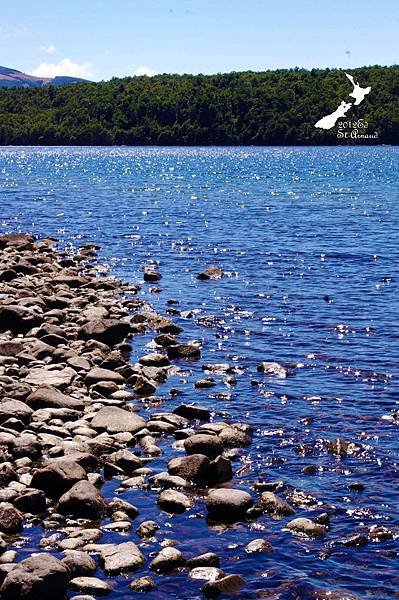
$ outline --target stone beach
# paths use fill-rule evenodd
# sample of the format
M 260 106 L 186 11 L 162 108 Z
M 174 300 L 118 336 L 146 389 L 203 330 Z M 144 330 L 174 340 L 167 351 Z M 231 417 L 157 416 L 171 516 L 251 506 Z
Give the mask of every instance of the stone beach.
M 186 555 L 179 550 L 178 530 L 173 532 L 177 539 L 158 537 L 159 524 L 121 496 L 127 490 L 148 490 L 148 502 L 174 517 L 195 509 L 195 517 L 208 520 L 210 541 L 219 529 L 249 524 L 255 531 L 260 516 L 281 520 L 281 526 L 293 540 L 323 538 L 329 531 L 334 508 L 315 500 L 298 490 L 285 490 L 281 482 L 261 481 L 245 486 L 238 478 L 236 455 L 252 445 L 254 433 L 249 423 L 218 419 L 206 406 L 180 400 L 177 389 L 172 410 L 165 411 L 153 400 L 160 385 L 192 362 L 201 360 L 201 347 L 196 341 L 180 341 L 181 328 L 168 316 L 157 313 L 137 295 L 138 286 L 100 274 L 96 260 L 98 247 L 87 243 L 72 254 L 58 249 L 54 238 L 36 239 L 28 234 L 4 234 L 0 238 L 0 598 L 6 600 L 27 599 L 94 598 L 110 594 L 121 581 L 113 576 L 123 576 L 126 595 L 154 592 L 168 573 L 179 572 L 198 583 L 198 593 L 209 598 L 231 594 L 244 598 L 246 581 L 239 573 L 227 572 L 222 559 L 209 548 Z M 240 373 L 239 365 L 203 364 L 204 378 L 196 381 L 195 388 L 213 387 L 213 377 L 222 376 L 230 386 Z M 134 365 L 130 360 L 131 345 L 144 333 L 153 335 L 153 351 L 140 357 Z M 273 543 L 259 533 L 242 551 L 243 556 L 273 552 Z M 256 366 L 259 373 L 278 378 L 290 377 L 291 371 L 271 359 Z M 29 545 L 30 528 L 40 528 L 42 535 L 38 546 L 22 558 L 17 549 L 22 540 Z M 326 450 L 337 457 L 357 451 L 354 445 L 337 438 Z M 333 542 L 361 546 L 377 538 L 374 530 L 362 537 L 349 537 Z M 225 275 L 220 269 L 209 267 L 199 274 L 199 280 L 219 279 Z M 144 271 L 144 280 L 151 284 L 161 281 L 161 274 L 152 266 Z M 157 541 L 157 552 L 148 552 L 148 539 Z M 108 483 L 118 481 L 116 491 L 110 495 Z M 163 460 L 165 443 L 173 453 Z M 110 532 L 114 535 L 112 543 L 103 540 Z M 385 535 L 394 536 L 388 527 Z

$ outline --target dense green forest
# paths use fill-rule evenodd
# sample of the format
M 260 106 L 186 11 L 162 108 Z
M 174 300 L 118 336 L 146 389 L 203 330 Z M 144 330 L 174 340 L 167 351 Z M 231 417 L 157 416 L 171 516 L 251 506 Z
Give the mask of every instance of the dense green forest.
M 318 70 L 295 69 L 260 72 L 237 72 L 213 75 L 163 75 L 114 79 L 108 82 L 76 84 L 58 88 L 49 86 L 37 89 L 0 89 L 0 145 L 253 145 L 271 145 L 372 143 L 397 144 L 399 140 L 399 67 L 372 66 L 350 70 L 362 87 L 372 86 L 371 92 L 359 106 L 352 106 L 344 121 L 365 120 L 369 126 L 361 132 L 379 136 L 355 140 L 338 138 L 338 126 L 328 131 L 317 129 L 313 126 L 319 119 L 335 110 L 343 99 L 349 103 L 352 87 L 343 70 L 332 69 Z

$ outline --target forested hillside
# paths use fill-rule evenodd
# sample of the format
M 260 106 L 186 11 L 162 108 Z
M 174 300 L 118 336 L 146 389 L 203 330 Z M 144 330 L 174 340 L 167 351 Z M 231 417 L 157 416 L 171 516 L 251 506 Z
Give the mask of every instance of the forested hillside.
M 352 143 L 349 139 L 337 139 L 337 126 L 328 131 L 317 129 L 313 126 L 321 117 L 335 110 L 342 100 L 349 101 L 352 87 L 343 70 L 310 70 L 294 69 L 260 72 L 236 72 L 214 75 L 164 75 L 114 79 L 109 82 L 77 84 L 59 88 L 47 87 L 36 89 L 0 89 L 0 144 L 30 145 L 148 145 L 279 145 Z M 371 92 L 359 107 L 352 106 L 345 119 L 352 122 L 361 118 L 369 123 L 368 133 L 378 132 L 378 138 L 357 140 L 353 143 L 376 143 L 397 144 L 399 140 L 399 67 L 373 66 L 350 70 L 362 87 L 372 86 Z

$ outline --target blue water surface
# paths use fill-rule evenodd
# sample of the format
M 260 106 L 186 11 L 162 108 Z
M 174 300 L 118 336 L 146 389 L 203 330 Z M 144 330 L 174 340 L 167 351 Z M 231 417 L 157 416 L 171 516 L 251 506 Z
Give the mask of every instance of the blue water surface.
M 142 279 L 143 266 L 152 260 L 159 263 L 162 291 L 153 293 L 145 283 L 139 294 L 165 315 L 171 298 L 179 302 L 172 307 L 190 314 L 172 318 L 185 329 L 181 339 L 202 341 L 202 361 L 182 366 L 183 371 L 160 388 L 158 395 L 166 397 L 161 409 L 170 410 L 180 401 L 196 401 L 214 411 L 214 420 L 246 421 L 255 429 L 253 444 L 234 463 L 234 487 L 250 490 L 255 480 L 283 481 L 282 495 L 303 494 L 296 516 L 312 516 L 325 510 L 331 513 L 331 528 L 325 539 L 313 541 L 295 537 L 283 528 L 288 519 L 280 521 L 268 517 L 222 530 L 207 525 L 203 499 L 184 515 L 173 517 L 158 512 L 155 493 L 133 490 L 122 495 L 142 509 L 138 522 L 155 517 L 161 526 L 159 538 L 175 539 L 187 557 L 206 551 L 220 552 L 225 573 L 239 573 L 249 582 L 238 598 L 315 598 L 334 590 L 338 598 L 398 598 L 398 543 L 394 540 L 372 542 L 355 549 L 330 544 L 350 534 L 366 534 L 371 526 L 383 525 L 398 532 L 398 403 L 399 345 L 398 314 L 399 248 L 399 151 L 395 147 L 243 148 L 0 148 L 0 231 L 31 231 L 39 236 L 54 235 L 64 246 L 95 242 L 101 245 L 101 259 L 113 275 L 135 282 Z M 200 583 L 182 574 L 156 578 L 157 588 L 148 598 L 185 600 L 201 598 Z M 218 385 L 208 390 L 194 389 L 193 382 L 203 376 L 202 363 L 228 362 L 243 368 L 234 387 L 224 384 L 222 376 L 215 376 Z M 293 372 L 287 379 L 267 378 L 256 371 L 259 361 L 278 361 Z M 354 444 L 354 454 L 338 458 L 326 450 L 326 441 L 339 437 Z M 197 281 L 196 274 L 210 263 L 220 267 L 230 275 L 216 281 Z M 274 548 L 269 554 L 245 554 L 246 543 L 264 536 Z M 131 576 L 115 578 L 111 600 L 136 596 L 127 588 Z M 132 361 L 146 351 L 150 336 L 133 340 Z M 164 440 L 165 456 L 153 464 L 155 470 L 164 470 L 170 452 L 170 440 Z M 140 541 L 134 532 L 124 536 L 109 534 L 107 539 Z M 37 532 L 21 552 L 32 552 L 42 532 Z M 169 398 L 170 387 L 178 387 L 183 393 L 177 400 Z M 354 482 L 364 484 L 364 492 L 352 492 L 347 486 Z M 214 326 L 204 326 L 200 318 L 213 315 Z M 143 549 L 146 556 L 160 548 L 158 542 Z M 110 495 L 118 484 L 111 480 L 104 488 Z M 318 469 L 310 476 L 301 471 L 312 464 Z M 148 574 L 148 564 L 138 574 Z

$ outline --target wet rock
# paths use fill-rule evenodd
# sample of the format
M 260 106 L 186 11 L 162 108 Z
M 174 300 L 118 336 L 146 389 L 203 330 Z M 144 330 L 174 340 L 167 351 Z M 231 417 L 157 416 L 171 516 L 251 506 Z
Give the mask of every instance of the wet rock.
M 197 279 L 202 280 L 213 280 L 222 278 L 224 274 L 224 272 L 218 267 L 213 266 L 209 266 L 197 275 Z
M 182 477 L 170 475 L 169 473 L 165 472 L 161 472 L 153 477 L 151 480 L 153 484 L 153 487 L 159 487 L 163 489 L 177 489 L 182 488 L 182 489 L 190 487 L 190 484 L 184 479 Z
M 353 482 L 348 484 L 348 489 L 352 491 L 357 492 L 359 493 L 364 491 L 365 489 L 365 485 L 359 482 Z
M 253 500 L 249 493 L 241 490 L 231 489 L 217 489 L 210 491 L 206 499 L 206 507 L 210 518 L 216 520 L 224 522 L 234 522 L 245 517 L 245 512 L 253 506 Z
M 157 501 L 162 510 L 165 510 L 166 512 L 179 514 L 190 508 L 192 504 L 191 500 L 184 494 L 178 491 L 169 489 L 170 490 L 164 490 L 159 496 Z
M 135 393 L 140 396 L 150 396 L 156 392 L 156 384 L 145 377 L 141 376 L 135 376 L 134 381 L 129 381 L 129 383 L 133 384 L 133 388 Z
M 11 503 L 7 502 L 0 502 L 0 531 L 6 533 L 11 533 L 19 531 L 22 527 L 23 516 L 20 511 L 15 508 Z
M 149 282 L 156 282 L 161 280 L 162 276 L 156 269 L 152 268 L 150 269 L 146 269 L 144 272 L 144 281 Z
M 223 456 L 218 456 L 216 459 L 210 462 L 209 467 L 208 483 L 212 485 L 225 482 L 231 480 L 233 475 L 232 468 L 230 460 Z
M 255 539 L 248 543 L 246 547 L 245 548 L 245 552 L 249 554 L 254 553 L 264 553 L 269 552 L 273 549 L 272 548 L 271 544 L 267 541 L 261 538 L 257 539 Z
M 384 526 L 372 526 L 369 531 L 368 536 L 370 540 L 374 542 L 378 542 L 390 540 L 394 539 L 395 534 L 394 531 Z
M 167 354 L 169 359 L 174 360 L 180 359 L 191 360 L 198 360 L 201 358 L 201 354 L 200 350 L 196 345 L 192 344 L 175 344 L 167 347 Z
M 210 552 L 209 553 L 205 553 L 192 558 L 187 561 L 187 566 L 192 569 L 199 567 L 220 567 L 220 559 L 218 555 L 214 553 Z
M 210 420 L 210 413 L 207 408 L 192 404 L 181 404 L 173 410 L 173 413 L 184 417 L 189 420 L 196 420 L 194 419 L 203 420 Z
M 71 577 L 80 577 L 90 575 L 96 571 L 97 567 L 96 563 L 93 557 L 84 552 L 76 550 L 70 550 L 67 555 L 63 558 L 62 563 L 66 566 Z
M 160 346 L 165 347 L 178 344 L 176 339 L 173 335 L 167 334 L 161 334 L 157 336 L 156 336 L 154 340 L 155 343 Z
M 85 339 L 93 339 L 99 341 L 112 347 L 121 342 L 129 335 L 131 328 L 128 323 L 114 319 L 102 319 L 98 320 L 90 321 L 82 326 L 79 332 L 79 337 Z
M 339 438 L 327 442 L 327 451 L 332 454 L 342 457 L 346 456 L 349 454 L 353 453 L 354 445 L 347 441 Z
M 159 573 L 163 573 L 171 571 L 179 567 L 184 566 L 185 562 L 184 556 L 180 551 L 175 548 L 171 547 L 163 548 L 153 560 L 150 565 L 151 569 Z
M 272 492 L 263 492 L 260 499 L 259 504 L 260 507 L 264 512 L 276 515 L 288 516 L 294 514 L 295 510 L 283 499 Z
M 213 582 L 209 581 L 203 586 L 202 591 L 206 598 L 215 598 L 222 594 L 228 594 L 237 592 L 242 587 L 247 583 L 241 576 L 232 574 L 221 578 L 214 581 Z
M 67 567 L 58 559 L 48 553 L 42 553 L 28 558 L 20 562 L 9 572 L 0 588 L 1 597 L 5 600 L 49 600 L 63 599 L 66 593 L 69 575 Z
M 270 376 L 274 376 L 282 378 L 287 378 L 288 372 L 283 366 L 276 362 L 261 362 L 257 368 L 258 372 L 262 372 Z
M 18 400 L 12 399 L 5 399 L 0 404 L 0 424 L 2 424 L 8 419 L 12 417 L 20 420 L 25 424 L 29 422 L 32 415 L 34 411 L 26 404 Z
M 245 447 L 250 445 L 252 441 L 251 437 L 245 432 L 239 430 L 232 427 L 226 427 L 219 433 L 218 437 L 222 442 L 225 448 L 234 448 Z
M 168 464 L 168 472 L 172 475 L 176 475 L 184 479 L 198 484 L 205 483 L 209 478 L 209 465 L 210 463 L 209 458 L 201 454 L 194 454 L 186 457 L 177 457 L 170 460 Z
M 71 588 L 80 592 L 86 592 L 90 594 L 97 596 L 101 596 L 106 595 L 113 591 L 110 585 L 104 581 L 100 580 L 99 578 L 93 577 L 82 576 L 80 577 L 76 577 L 71 580 L 70 584 Z
M 145 538 L 152 537 L 159 528 L 159 525 L 154 521 L 149 520 L 141 523 L 139 527 L 138 527 L 136 531 L 138 535 L 142 538 Z
M 126 473 L 131 474 L 136 470 L 142 467 L 142 460 L 131 452 L 125 449 L 126 450 L 121 450 L 110 456 L 111 460 Z
M 216 567 L 208 566 L 204 566 L 202 567 L 196 567 L 190 570 L 189 574 L 189 578 L 209 581 L 214 581 L 223 577 L 226 574 L 222 570 Z
M 62 458 L 50 462 L 42 468 L 35 471 L 32 478 L 31 486 L 44 491 L 50 498 L 58 498 L 68 491 L 72 486 L 81 481 L 87 479 L 85 470 L 76 462 L 67 458 Z
M 205 389 L 209 388 L 214 387 L 216 383 L 214 379 L 212 378 L 205 378 L 197 380 L 194 384 L 194 387 L 198 389 Z
M 310 519 L 306 518 L 297 518 L 287 523 L 286 528 L 296 534 L 301 535 L 305 537 L 323 537 L 326 533 L 326 528 L 322 525 L 316 523 Z
M 134 542 L 126 542 L 119 544 L 106 544 L 101 550 L 100 554 L 104 564 L 104 569 L 106 573 L 112 574 L 135 571 L 143 565 L 145 561 L 144 557 L 137 546 Z
M 197 434 L 187 438 L 184 442 L 184 447 L 188 455 L 197 454 L 202 454 L 212 459 L 213 459 L 222 454 L 224 449 L 223 444 L 217 436 L 208 435 L 204 434 Z
M 145 576 L 134 580 L 129 584 L 129 588 L 136 592 L 143 592 L 143 593 L 152 591 L 155 587 L 155 583 L 152 578 L 148 576 Z
M 352 547 L 354 548 L 363 546 L 368 543 L 368 539 L 365 535 L 359 534 L 354 534 L 333 542 L 332 544 L 335 545 L 347 547 Z
M 71 489 L 60 497 L 58 504 L 58 510 L 62 513 L 84 518 L 95 519 L 101 517 L 106 508 L 106 504 L 100 493 L 92 484 L 87 481 L 80 481 L 73 485 Z
M 100 382 L 112 382 L 118 384 L 122 384 L 126 381 L 120 374 L 110 370 L 102 368 L 96 367 L 88 372 L 85 378 L 85 382 L 90 385 Z
M 144 356 L 139 359 L 139 363 L 144 366 L 151 367 L 164 367 L 170 365 L 170 362 L 166 356 L 162 354 L 158 353 L 153 353 Z
M 39 387 L 27 397 L 26 402 L 31 408 L 35 410 L 43 408 L 62 408 L 78 410 L 82 410 L 84 407 L 83 401 L 66 395 L 62 393 L 54 387 L 50 385 L 39 385 Z
M 109 406 L 103 408 L 96 414 L 91 422 L 91 426 L 95 429 L 105 431 L 111 434 L 123 432 L 129 432 L 133 434 L 137 432 L 145 426 L 145 420 L 135 414 L 114 406 Z

